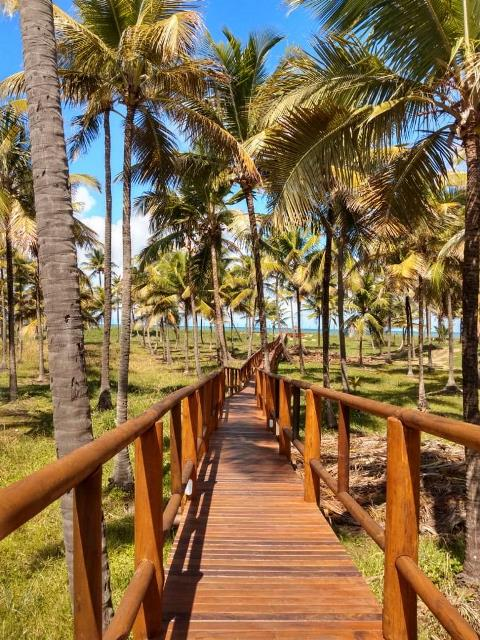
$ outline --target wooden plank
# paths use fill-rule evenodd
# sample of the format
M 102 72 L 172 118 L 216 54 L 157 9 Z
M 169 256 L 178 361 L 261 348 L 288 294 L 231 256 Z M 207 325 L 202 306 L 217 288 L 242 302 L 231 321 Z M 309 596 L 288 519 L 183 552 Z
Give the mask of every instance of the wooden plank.
M 302 638 L 360 638 L 377 640 L 381 638 L 381 611 L 370 590 L 315 504 L 304 501 L 302 481 L 285 458 L 277 454 L 276 439 L 272 433 L 265 431 L 265 415 L 256 406 L 254 388 L 252 384 L 228 400 L 228 420 L 212 436 L 209 449 L 199 468 L 195 494 L 186 510 L 171 551 L 164 593 L 164 633 L 167 638 L 250 640 L 269 638 L 287 640 Z M 282 383 L 279 387 L 279 422 L 286 421 L 290 413 L 282 410 Z

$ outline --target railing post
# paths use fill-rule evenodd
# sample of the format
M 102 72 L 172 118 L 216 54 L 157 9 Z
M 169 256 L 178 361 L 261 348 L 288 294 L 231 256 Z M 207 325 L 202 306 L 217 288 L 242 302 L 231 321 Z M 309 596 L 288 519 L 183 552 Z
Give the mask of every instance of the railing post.
M 171 481 L 171 494 L 175 493 L 180 494 L 182 490 L 182 423 L 181 406 L 179 402 L 171 409 L 170 422 L 170 459 Z
M 299 439 L 300 421 L 300 388 L 294 386 L 292 390 L 293 402 L 292 427 L 292 431 L 294 439 Z
M 196 419 L 196 407 L 195 396 L 192 395 L 182 400 L 182 468 L 186 461 L 192 461 L 194 468 L 192 472 L 192 484 L 194 485 L 196 478 L 197 462 Z
M 321 454 L 321 430 L 322 408 L 322 400 L 318 397 L 309 389 L 305 392 L 306 410 L 305 422 L 304 459 L 304 500 L 307 502 L 315 502 L 320 505 L 320 480 L 318 476 L 312 472 L 310 461 L 313 459 L 319 459 Z
M 338 411 L 338 492 L 349 492 L 349 478 L 350 456 L 350 414 L 349 407 L 340 401 L 338 404 L 339 413 Z
M 101 640 L 102 636 L 102 519 L 101 496 L 102 471 L 100 467 L 76 487 L 74 491 L 73 504 L 73 535 L 74 547 L 73 570 L 74 612 L 74 640 Z
M 420 446 L 420 432 L 406 427 L 397 419 L 392 417 L 388 419 L 387 436 L 387 498 L 385 540 L 386 544 L 385 553 L 384 605 L 383 616 L 383 635 L 388 640 L 413 640 L 417 638 L 417 597 L 415 591 L 402 577 L 396 567 L 397 557 L 407 556 L 417 561 L 418 556 Z
M 162 629 L 162 596 L 164 579 L 163 558 L 163 423 L 159 421 L 135 441 L 135 566 L 138 567 L 142 561 L 147 560 L 153 564 L 155 571 L 144 598 L 133 627 L 134 640 L 144 640 L 160 636 Z
M 256 400 L 257 408 L 262 409 L 262 397 L 261 393 L 262 387 L 262 383 L 260 370 L 256 367 L 255 374 L 255 384 Z
M 280 380 L 279 395 L 279 455 L 285 455 L 289 461 L 291 458 L 291 442 L 284 436 L 283 428 L 287 428 L 291 427 L 291 414 L 290 410 L 291 394 L 290 386 L 284 379 Z
M 198 451 L 198 458 L 200 461 L 204 454 L 208 451 L 209 445 L 210 427 L 211 421 L 208 420 L 208 413 L 205 415 L 205 391 L 207 396 L 208 397 L 213 390 L 213 384 L 211 381 L 195 392 L 195 396 L 197 413 L 196 417 L 197 433 L 197 438 L 202 439 L 202 444 Z M 204 427 L 206 427 L 205 432 L 205 437 L 203 437 Z
M 265 427 L 268 431 L 270 428 L 270 421 L 272 413 L 273 405 L 272 380 L 272 379 L 268 374 L 264 374 L 265 378 L 265 412 L 266 420 Z

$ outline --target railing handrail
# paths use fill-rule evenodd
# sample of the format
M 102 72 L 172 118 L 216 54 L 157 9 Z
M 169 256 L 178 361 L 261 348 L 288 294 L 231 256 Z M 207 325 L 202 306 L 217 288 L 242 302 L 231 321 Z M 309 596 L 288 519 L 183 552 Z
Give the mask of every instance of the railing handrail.
M 313 383 L 269 372 L 270 377 L 279 380 L 283 380 L 291 386 L 304 390 L 310 390 L 315 394 L 325 399 L 340 402 L 350 408 L 365 412 L 383 418 L 395 417 L 403 422 L 407 426 L 456 443 L 466 447 L 480 451 L 480 426 L 469 423 L 456 419 L 422 412 L 416 409 L 407 408 L 324 387 L 317 383 Z
M 61 458 L 54 461 L 22 479 L 0 489 L 0 541 L 79 484 L 99 467 L 109 460 L 139 437 L 172 409 L 177 404 L 194 393 L 219 375 L 221 370 L 216 370 L 196 383 L 182 388 L 170 394 L 144 411 L 140 416 L 131 419 Z
M 334 390 L 315 384 L 267 372 L 258 367 L 256 374 L 257 406 L 263 409 L 266 419 L 266 427 L 270 428 L 271 420 L 278 433 L 280 452 L 290 459 L 292 444 L 304 458 L 304 499 L 308 502 L 316 502 L 320 507 L 320 480 L 324 482 L 352 516 L 385 553 L 385 573 L 383 619 L 383 633 L 386 640 L 409 640 L 417 637 L 417 596 L 421 598 L 440 623 L 453 638 L 460 640 L 477 640 L 480 636 L 422 571 L 418 565 L 421 431 L 425 432 L 480 451 L 480 428 L 473 424 L 420 412 Z M 385 528 L 378 524 L 350 493 L 350 408 L 387 418 L 386 523 Z M 338 402 L 338 473 L 336 479 L 321 463 L 322 404 L 324 400 Z M 299 438 L 300 418 L 300 390 L 306 391 L 305 432 L 304 443 Z

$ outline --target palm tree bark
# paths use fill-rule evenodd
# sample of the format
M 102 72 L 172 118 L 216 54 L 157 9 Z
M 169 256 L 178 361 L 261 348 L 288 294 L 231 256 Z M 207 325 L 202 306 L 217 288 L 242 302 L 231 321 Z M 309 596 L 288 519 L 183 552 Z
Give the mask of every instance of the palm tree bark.
M 28 107 L 39 252 L 40 275 L 48 330 L 49 361 L 53 407 L 53 418 L 57 455 L 61 457 L 93 439 L 86 375 L 83 327 L 80 305 L 80 294 L 74 234 L 73 215 L 68 178 L 68 168 L 61 110 L 52 6 L 51 0 L 24 0 L 19 3 L 24 56 L 25 79 Z M 73 495 L 71 491 L 62 498 L 62 507 L 65 547 L 70 586 L 72 586 L 73 517 L 72 502 Z M 108 625 L 113 614 L 104 531 L 102 561 L 104 626 Z
M 111 260 L 112 224 L 112 188 L 111 165 L 111 142 L 110 119 L 110 110 L 106 110 L 103 117 L 104 121 L 104 160 L 105 182 L 105 229 L 104 252 L 104 314 L 101 370 L 100 393 L 97 408 L 102 411 L 113 409 L 110 385 L 110 351 L 112 308 L 112 264 Z
M 165 338 L 166 358 L 167 364 L 171 365 L 173 362 L 171 352 L 171 348 L 169 330 L 169 325 L 167 320 L 165 328 Z
M 331 227 L 328 223 L 325 227 L 325 239 L 324 260 L 322 282 L 322 354 L 323 376 L 323 383 L 326 388 L 330 387 L 329 351 L 330 343 L 330 285 L 332 266 L 332 234 Z M 328 427 L 333 427 L 335 424 L 335 418 L 331 404 L 328 400 L 325 404 Z
M 345 292 L 343 271 L 344 269 L 344 254 L 345 240 L 343 230 L 339 239 L 337 250 L 337 302 L 338 320 L 339 336 L 340 358 L 341 374 L 342 386 L 343 392 L 350 392 L 348 378 L 346 343 L 344 313 L 344 306 Z
M 18 394 L 16 363 L 15 340 L 15 306 L 14 283 L 13 254 L 13 249 L 12 245 L 10 223 L 8 219 L 6 221 L 5 241 L 6 249 L 6 265 L 7 287 L 8 328 L 9 360 L 9 401 L 16 401 Z
M 447 292 L 447 306 L 448 328 L 448 345 L 449 367 L 448 381 L 445 388 L 445 392 L 450 393 L 458 393 L 460 390 L 456 383 L 454 369 L 454 323 L 452 305 L 452 295 L 450 289 Z
M 463 387 L 463 416 L 466 421 L 480 425 L 479 396 L 478 348 L 479 344 L 478 329 L 479 262 L 480 246 L 480 143 L 477 131 L 478 123 L 475 118 L 463 139 L 466 157 L 467 171 L 467 200 L 465 210 L 465 237 L 463 271 L 462 304 L 462 359 Z M 464 567 L 466 577 L 479 581 L 480 571 L 480 453 L 466 449 L 466 460 L 467 512 L 466 517 L 466 553 Z
M 391 345 L 392 347 L 392 317 L 390 309 L 389 309 L 388 313 L 387 324 L 387 355 L 385 361 L 387 364 L 391 364 L 392 362 Z
M 423 357 L 424 341 L 424 282 L 422 276 L 419 276 L 418 283 L 418 294 L 419 316 L 418 343 L 418 365 L 419 373 L 418 396 L 418 409 L 425 412 L 428 408 L 428 404 L 425 390 L 424 367 Z
M 428 346 L 428 367 L 429 371 L 433 371 L 432 347 L 431 324 L 431 314 L 430 309 L 428 305 L 426 305 L 425 313 L 426 317 L 426 330 Z
M 412 348 L 413 330 L 413 322 L 411 309 L 410 296 L 407 295 L 405 299 L 406 323 L 407 350 L 408 367 L 407 376 L 413 376 L 412 360 L 413 360 Z
M 302 376 L 305 375 L 305 368 L 303 348 L 303 344 L 301 330 L 301 299 L 299 287 L 295 289 L 296 294 L 297 312 L 298 336 L 298 346 L 299 356 L 300 372 Z
M 0 365 L 0 369 L 3 370 L 6 368 L 7 352 L 7 312 L 5 298 L 5 286 L 3 269 L 0 269 L 1 289 L 1 297 L 2 319 L 2 360 Z
M 221 361 L 223 366 L 228 366 L 228 360 L 229 360 L 225 337 L 223 315 L 220 294 L 220 289 L 217 254 L 214 238 L 212 238 L 210 245 L 212 272 L 213 289 L 215 312 L 215 321 L 218 344 L 220 348 L 220 353 Z
M 39 272 L 38 255 L 37 257 L 36 271 L 35 294 L 37 329 L 38 347 L 38 361 L 39 371 L 37 381 L 41 383 L 45 383 L 45 369 L 44 346 L 43 342 L 44 338 L 43 333 L 43 328 L 41 304 L 40 274 Z
M 246 199 L 250 228 L 252 253 L 254 261 L 255 274 L 257 297 L 257 307 L 258 311 L 261 346 L 264 356 L 264 366 L 266 372 L 270 371 L 270 365 L 268 347 L 268 341 L 265 306 L 263 276 L 261 265 L 261 261 L 260 244 L 255 211 L 253 195 L 253 190 L 249 187 L 244 187 L 243 191 Z
M 194 357 L 196 374 L 199 379 L 203 374 L 201 366 L 200 357 L 199 330 L 198 332 L 198 319 L 197 315 L 196 306 L 195 296 L 192 294 L 191 298 L 192 312 L 193 331 L 194 349 Z
M 189 346 L 188 323 L 188 304 L 186 300 L 184 303 L 184 327 L 185 331 L 184 340 L 184 356 L 185 360 L 184 373 L 187 374 L 189 373 Z
M 127 420 L 128 412 L 128 388 L 132 314 L 131 301 L 131 186 L 132 176 L 131 165 L 135 107 L 128 103 L 125 120 L 123 177 L 123 204 L 122 237 L 123 270 L 122 274 L 120 355 L 119 363 L 116 425 L 121 424 Z M 133 485 L 132 469 L 128 449 L 127 447 L 115 457 L 113 474 L 111 480 L 114 485 L 129 491 Z

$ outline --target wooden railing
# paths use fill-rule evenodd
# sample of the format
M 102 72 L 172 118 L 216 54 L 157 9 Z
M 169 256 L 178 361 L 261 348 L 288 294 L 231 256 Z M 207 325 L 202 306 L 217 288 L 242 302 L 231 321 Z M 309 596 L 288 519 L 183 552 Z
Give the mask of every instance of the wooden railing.
M 74 634 L 75 640 L 116 640 L 127 638 L 132 628 L 135 640 L 159 637 L 162 625 L 163 555 L 164 535 L 170 531 L 182 502 L 187 485 L 191 480 L 194 486 L 198 464 L 209 445 L 209 437 L 218 426 L 225 395 L 225 378 L 223 370 L 213 373 L 196 384 L 176 391 L 150 408 L 140 416 L 127 422 L 22 480 L 0 490 L 0 541 L 70 490 L 74 490 L 73 595 Z M 102 465 L 134 441 L 135 445 L 135 573 L 108 629 L 102 633 L 102 587 L 101 544 L 102 517 L 101 498 Z M 163 509 L 163 418 L 169 413 L 171 496 L 167 506 Z
M 228 396 L 239 392 L 244 388 L 248 381 L 252 379 L 257 368 L 261 367 L 263 362 L 263 351 L 260 349 L 247 359 L 241 367 L 225 367 L 226 392 Z M 272 341 L 268 345 L 270 357 L 270 366 L 274 371 L 283 349 L 283 344 L 287 337 L 280 334 Z
M 418 567 L 420 467 L 420 439 L 423 432 L 446 439 L 480 452 L 480 428 L 471 424 L 375 401 L 325 388 L 321 386 L 268 373 L 258 368 L 256 375 L 257 405 L 263 409 L 266 420 L 266 428 L 277 428 L 280 452 L 290 458 L 292 444 L 304 458 L 304 500 L 320 504 L 320 481 L 324 482 L 342 504 L 385 553 L 384 580 L 383 633 L 387 640 L 417 639 L 417 597 L 418 595 L 453 639 L 478 640 L 478 634 Z M 385 529 L 378 524 L 350 493 L 350 413 L 352 409 L 385 418 L 387 422 L 387 461 L 386 518 Z M 321 463 L 321 437 L 324 400 L 338 405 L 338 473 L 335 479 Z M 300 440 L 300 395 L 303 390 L 305 397 L 304 441 Z

